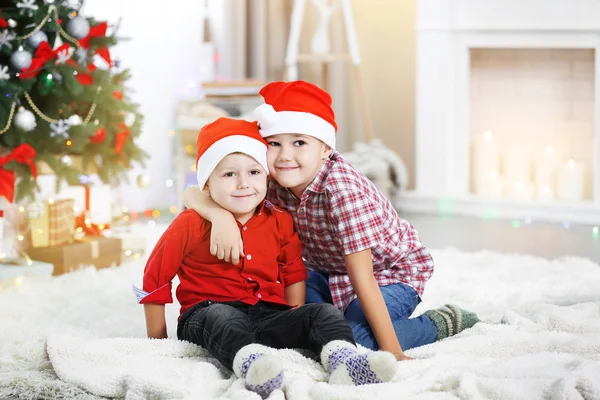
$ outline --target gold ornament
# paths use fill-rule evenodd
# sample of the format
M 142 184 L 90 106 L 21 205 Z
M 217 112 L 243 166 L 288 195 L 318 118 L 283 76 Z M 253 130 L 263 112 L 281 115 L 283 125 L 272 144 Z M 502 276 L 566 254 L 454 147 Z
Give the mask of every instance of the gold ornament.
M 150 187 L 152 183 L 152 179 L 150 175 L 145 173 L 138 176 L 136 181 L 138 186 L 139 187 L 143 189 Z

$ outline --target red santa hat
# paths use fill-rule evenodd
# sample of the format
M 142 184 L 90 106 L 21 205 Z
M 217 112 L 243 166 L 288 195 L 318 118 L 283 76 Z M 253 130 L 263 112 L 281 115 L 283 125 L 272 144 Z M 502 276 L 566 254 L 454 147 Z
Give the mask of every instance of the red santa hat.
M 264 169 L 267 174 L 269 173 L 266 157 L 267 145 L 260 135 L 257 123 L 222 117 L 211 123 L 204 126 L 199 133 L 197 140 L 197 156 L 196 160 L 198 185 L 203 189 L 209 177 L 221 160 L 230 154 L 238 152 L 246 154 L 254 158 Z
M 266 104 L 259 106 L 253 113 L 259 124 L 261 136 L 266 137 L 279 134 L 303 134 L 317 138 L 333 149 L 335 148 L 337 126 L 333 109 L 331 96 L 316 85 L 303 81 L 295 81 L 291 82 L 274 82 L 267 85 L 260 90 Z

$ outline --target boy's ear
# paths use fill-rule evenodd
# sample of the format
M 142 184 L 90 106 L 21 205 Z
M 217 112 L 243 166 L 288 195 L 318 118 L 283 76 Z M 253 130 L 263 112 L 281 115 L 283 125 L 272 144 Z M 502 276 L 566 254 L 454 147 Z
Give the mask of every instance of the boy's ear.
M 334 150 L 330 147 L 326 145 L 323 145 L 322 160 L 324 160 L 328 159 L 331 155 L 333 151 Z

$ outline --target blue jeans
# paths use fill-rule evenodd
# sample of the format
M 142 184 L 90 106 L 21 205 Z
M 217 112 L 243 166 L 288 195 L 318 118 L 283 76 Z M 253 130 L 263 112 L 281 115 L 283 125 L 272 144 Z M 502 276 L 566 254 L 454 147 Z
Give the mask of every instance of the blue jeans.
M 437 329 L 434 323 L 429 317 L 424 315 L 414 318 L 409 318 L 421 300 L 414 289 L 402 283 L 380 287 L 398 339 L 403 350 L 426 345 L 434 342 L 437 335 Z M 373 350 L 379 349 L 376 339 L 358 300 L 354 299 L 347 308 L 345 312 L 346 319 L 353 331 L 355 342 Z M 309 271 L 308 278 L 306 282 L 306 303 L 332 303 L 332 299 L 328 281 L 328 274 L 316 271 Z

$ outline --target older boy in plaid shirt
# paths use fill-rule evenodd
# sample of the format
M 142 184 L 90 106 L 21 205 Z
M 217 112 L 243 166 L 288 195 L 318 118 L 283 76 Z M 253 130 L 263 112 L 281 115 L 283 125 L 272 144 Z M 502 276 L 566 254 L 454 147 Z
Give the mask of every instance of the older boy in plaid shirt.
M 306 302 L 330 302 L 344 313 L 353 330 L 356 342 L 368 348 L 390 351 L 400 360 L 409 359 L 402 350 L 424 345 L 458 333 L 479 321 L 476 315 L 452 305 L 429 311 L 417 318 L 409 318 L 420 302 L 426 283 L 433 273 L 434 265 L 430 254 L 422 244 L 414 227 L 400 218 L 389 201 L 366 177 L 357 171 L 335 151 L 335 136 L 337 129 L 330 95 L 314 85 L 303 81 L 270 83 L 260 91 L 266 102 L 255 111 L 262 135 L 268 143 L 267 158 L 271 175 L 267 199 L 291 213 L 304 249 L 303 256 L 310 271 L 307 281 Z M 229 259 L 236 263 L 243 254 L 243 245 L 231 216 L 198 190 L 190 188 L 185 195 L 185 204 L 213 222 L 211 251 L 220 258 Z

